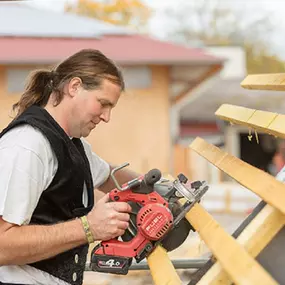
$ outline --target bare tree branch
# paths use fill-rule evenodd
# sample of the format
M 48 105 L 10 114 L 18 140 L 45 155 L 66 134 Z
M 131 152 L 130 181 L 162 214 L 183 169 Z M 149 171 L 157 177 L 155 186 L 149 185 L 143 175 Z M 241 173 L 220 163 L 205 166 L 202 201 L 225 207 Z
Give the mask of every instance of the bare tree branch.
M 185 5 L 177 6 L 177 9 L 170 10 L 166 10 L 165 13 L 171 25 L 167 34 L 167 38 L 177 42 L 189 45 L 198 42 L 208 45 L 239 45 L 245 48 L 247 56 L 247 65 L 249 73 L 260 72 L 264 72 L 277 71 L 281 72 L 285 71 L 284 63 L 276 56 L 272 56 L 271 47 L 272 43 L 270 39 L 273 30 L 273 26 L 269 15 L 262 11 L 255 8 L 255 13 L 253 14 L 251 9 L 247 9 L 241 5 L 234 6 L 233 2 L 222 0 L 188 0 Z

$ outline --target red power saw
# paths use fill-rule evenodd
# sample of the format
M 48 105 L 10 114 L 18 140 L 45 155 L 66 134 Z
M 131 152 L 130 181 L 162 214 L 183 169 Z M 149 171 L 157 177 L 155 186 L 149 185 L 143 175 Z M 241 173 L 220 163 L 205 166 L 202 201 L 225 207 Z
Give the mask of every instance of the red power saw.
M 113 201 L 120 201 L 127 202 L 131 205 L 132 209 L 129 226 L 124 235 L 115 239 L 104 241 L 95 246 L 91 254 L 91 270 L 99 272 L 118 274 L 127 274 L 134 258 L 139 262 L 150 254 L 159 243 L 169 252 L 182 244 L 189 234 L 190 230 L 194 230 L 185 218 L 185 215 L 195 203 L 200 201 L 201 198 L 208 189 L 208 186 L 205 181 L 197 181 L 187 184 L 188 180 L 183 174 L 179 174 L 177 180 L 171 181 L 161 178 L 161 172 L 157 169 L 152 169 L 145 175 L 137 178 L 121 186 L 118 183 L 115 177 L 115 172 L 130 164 L 127 163 L 112 170 L 111 176 L 117 188 L 113 189 L 110 193 L 110 199 Z M 182 198 L 186 198 L 186 202 L 182 205 L 178 201 Z

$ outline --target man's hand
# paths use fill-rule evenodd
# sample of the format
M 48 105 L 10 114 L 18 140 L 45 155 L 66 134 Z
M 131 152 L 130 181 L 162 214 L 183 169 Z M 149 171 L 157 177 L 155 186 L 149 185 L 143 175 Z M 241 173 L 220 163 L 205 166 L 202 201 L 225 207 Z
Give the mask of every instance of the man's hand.
M 123 235 L 129 224 L 130 215 L 128 214 L 132 210 L 129 204 L 125 202 L 110 202 L 109 198 L 109 194 L 107 194 L 98 201 L 94 207 L 87 216 L 90 228 L 91 231 L 95 240 L 107 240 Z

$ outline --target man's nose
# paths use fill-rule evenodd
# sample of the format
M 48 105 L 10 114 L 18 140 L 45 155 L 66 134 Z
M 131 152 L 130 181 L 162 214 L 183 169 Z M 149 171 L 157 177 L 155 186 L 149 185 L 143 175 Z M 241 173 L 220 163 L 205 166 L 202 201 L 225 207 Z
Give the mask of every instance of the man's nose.
M 106 110 L 103 112 L 102 113 L 100 117 L 100 119 L 104 121 L 106 123 L 108 123 L 110 119 L 110 110 Z

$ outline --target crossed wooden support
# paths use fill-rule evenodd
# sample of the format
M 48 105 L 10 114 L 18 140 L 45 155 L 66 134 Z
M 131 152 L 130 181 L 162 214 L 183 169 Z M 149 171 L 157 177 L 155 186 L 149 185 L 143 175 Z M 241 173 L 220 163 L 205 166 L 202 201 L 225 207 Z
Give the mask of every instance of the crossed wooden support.
M 267 203 L 266 205 L 245 228 L 236 239 L 226 232 L 201 205 L 197 204 L 187 213 L 186 217 L 199 234 L 213 254 L 217 261 L 196 284 L 200 285 L 219 284 L 241 284 L 245 285 L 252 284 L 265 285 L 278 284 L 270 274 L 258 262 L 255 258 L 270 242 L 283 227 L 285 223 L 285 185 L 272 176 L 231 155 L 200 138 L 196 138 L 189 147 L 242 185 L 256 194 Z M 261 131 L 279 137 L 285 138 L 285 115 L 224 104 L 217 110 L 216 115 L 223 120 L 250 128 L 256 131 Z M 153 279 L 155 285 L 177 285 L 182 283 L 166 252 L 163 248 L 159 247 L 149 256 L 148 261 Z M 271 74 L 267 75 L 249 75 L 241 84 L 244 88 L 260 90 L 272 90 L 285 91 L 285 74 Z

